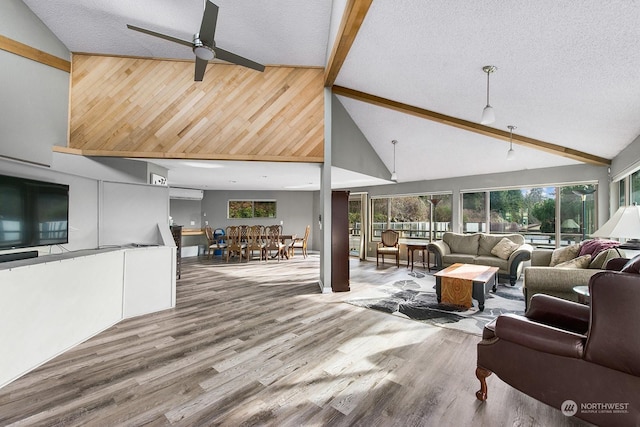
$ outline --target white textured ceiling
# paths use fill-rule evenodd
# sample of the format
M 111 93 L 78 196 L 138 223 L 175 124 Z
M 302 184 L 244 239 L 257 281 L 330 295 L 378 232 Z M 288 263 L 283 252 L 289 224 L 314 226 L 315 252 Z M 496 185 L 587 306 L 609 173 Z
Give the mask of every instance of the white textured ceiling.
M 498 120 L 490 127 L 506 131 L 509 124 L 517 126 L 515 133 L 611 159 L 640 134 L 640 2 L 628 0 L 568 0 L 560 2 L 548 0 L 509 2 L 494 0 L 401 0 L 374 0 L 335 84 L 477 123 L 486 102 L 486 74 L 481 70 L 484 65 L 497 65 L 498 71 L 491 76 L 491 102 Z M 342 97 L 338 98 L 390 170 L 394 167 L 391 139 L 398 139 L 396 168 L 400 182 L 575 164 L 573 160 L 514 145 L 518 157 L 509 163 L 505 159 L 508 143 Z M 164 58 L 194 58 L 188 48 L 125 29 L 126 22 L 189 40 L 200 25 L 203 0 L 48 0 L 23 0 L 71 51 Z M 265 64 L 324 66 L 331 24 L 331 0 L 215 0 L 220 7 L 216 40 L 220 47 Z
M 172 187 L 191 188 L 209 190 L 275 190 L 298 191 L 316 191 L 320 189 L 321 165 L 317 163 L 313 163 L 229 161 L 174 160 L 170 159 L 145 159 L 150 162 L 168 169 L 168 182 Z M 334 166 L 331 171 L 332 177 L 332 188 L 336 189 L 388 184 L 391 182 L 335 167 Z

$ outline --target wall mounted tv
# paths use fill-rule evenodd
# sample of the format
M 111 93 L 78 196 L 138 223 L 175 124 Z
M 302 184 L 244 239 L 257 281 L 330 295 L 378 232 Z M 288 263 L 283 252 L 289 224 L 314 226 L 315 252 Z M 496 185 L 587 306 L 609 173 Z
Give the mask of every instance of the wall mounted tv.
M 0 250 L 18 248 L 52 245 L 68 243 L 69 186 L 66 185 L 0 175 Z

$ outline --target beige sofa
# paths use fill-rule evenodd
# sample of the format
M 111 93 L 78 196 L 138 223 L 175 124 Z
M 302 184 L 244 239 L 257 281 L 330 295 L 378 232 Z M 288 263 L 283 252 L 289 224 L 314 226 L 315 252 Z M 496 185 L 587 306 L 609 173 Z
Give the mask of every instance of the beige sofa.
M 553 249 L 535 249 L 531 256 L 531 266 L 526 267 L 524 271 L 524 282 L 523 289 L 527 309 L 532 296 L 539 293 L 550 295 L 577 302 L 579 295 L 572 289 L 576 286 L 587 286 L 591 277 L 596 273 L 602 271 L 609 260 L 625 256 L 624 250 L 617 248 L 612 248 L 601 252 L 591 260 L 587 268 L 570 268 L 551 267 Z
M 523 262 L 529 260 L 533 249 L 531 245 L 525 243 L 524 237 L 519 234 L 507 234 L 495 235 L 482 233 L 464 234 L 445 232 L 442 240 L 433 242 L 428 245 L 429 251 L 435 254 L 437 270 L 456 263 L 474 264 L 499 267 L 499 277 L 508 278 L 511 285 L 515 285 L 523 270 Z M 504 237 L 516 244 L 516 248 L 505 260 L 491 252 Z

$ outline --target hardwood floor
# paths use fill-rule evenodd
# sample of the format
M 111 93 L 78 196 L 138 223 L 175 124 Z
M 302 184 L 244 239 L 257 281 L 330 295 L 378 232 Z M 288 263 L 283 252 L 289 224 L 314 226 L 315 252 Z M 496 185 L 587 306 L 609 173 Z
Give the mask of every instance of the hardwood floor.
M 312 254 L 306 261 L 299 256 L 283 262 L 218 263 L 204 259 L 183 259 L 182 279 L 177 284 L 177 308 L 126 320 L 0 389 L 0 425 L 191 426 L 211 425 L 344 426 L 443 426 L 454 425 L 519 426 L 584 425 L 502 383 L 494 374 L 489 379 L 489 399 L 483 404 L 474 398 L 480 384 L 474 376 L 477 336 L 428 325 L 343 303 L 361 290 L 407 276 L 403 265 L 398 269 L 388 263 L 377 270 L 374 262 L 351 261 L 351 293 L 320 294 L 318 285 L 319 257 Z

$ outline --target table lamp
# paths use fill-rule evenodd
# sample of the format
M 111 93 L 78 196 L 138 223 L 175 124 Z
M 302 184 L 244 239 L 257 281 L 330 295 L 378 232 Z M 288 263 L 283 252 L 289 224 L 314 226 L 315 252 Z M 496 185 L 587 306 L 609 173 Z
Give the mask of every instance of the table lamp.
M 620 246 L 621 249 L 629 249 L 640 250 L 640 221 L 640 206 L 634 205 L 620 207 L 609 220 L 591 235 L 591 237 L 611 238 L 624 239 L 629 239 Z

